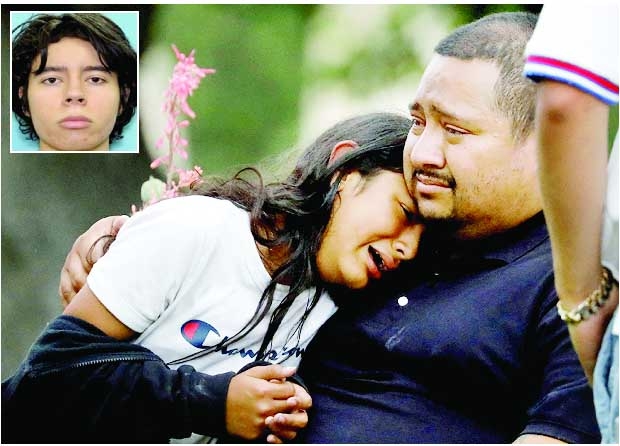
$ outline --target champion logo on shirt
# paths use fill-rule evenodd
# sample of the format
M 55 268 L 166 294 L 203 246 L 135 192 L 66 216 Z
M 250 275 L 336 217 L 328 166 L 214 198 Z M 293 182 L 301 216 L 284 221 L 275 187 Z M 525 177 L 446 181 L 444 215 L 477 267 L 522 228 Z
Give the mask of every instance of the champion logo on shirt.
M 200 349 L 205 349 L 211 347 L 215 347 L 214 351 L 226 356 L 237 356 L 253 358 L 257 357 L 257 352 L 247 347 L 233 347 L 225 345 L 229 338 L 226 336 L 222 337 L 218 330 L 209 323 L 199 320 L 189 320 L 182 325 L 180 330 L 184 339 L 193 346 Z M 284 346 L 276 350 L 270 350 L 266 352 L 264 359 L 274 362 L 280 362 L 292 357 L 298 357 L 303 355 L 305 349 L 299 347 L 296 345 L 291 347 Z
M 217 344 L 220 340 L 221 336 L 217 329 L 208 323 L 200 320 L 191 320 L 184 323 L 181 327 L 181 333 L 184 339 L 196 348 L 202 348 Z

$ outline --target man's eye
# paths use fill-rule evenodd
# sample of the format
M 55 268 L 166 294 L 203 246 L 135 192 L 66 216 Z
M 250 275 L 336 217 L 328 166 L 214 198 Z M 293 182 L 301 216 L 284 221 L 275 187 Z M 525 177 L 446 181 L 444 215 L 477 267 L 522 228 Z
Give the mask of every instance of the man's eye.
M 60 81 L 61 80 L 55 77 L 49 77 L 44 79 L 43 79 L 42 83 L 48 85 L 55 85 L 59 83 Z
M 420 127 L 424 126 L 424 121 L 421 119 L 417 117 L 413 116 L 412 119 L 412 127 Z
M 459 136 L 461 136 L 469 133 L 465 131 L 465 130 L 449 126 L 446 127 L 446 132 L 447 132 L 452 135 Z
M 410 130 L 412 134 L 419 135 L 423 131 L 425 126 L 425 122 L 421 119 L 417 117 L 413 116 L 412 117 L 412 121 L 411 130 Z
M 106 80 L 102 77 L 97 76 L 93 76 L 89 78 L 89 82 L 90 82 L 94 84 L 102 84 L 106 82 Z

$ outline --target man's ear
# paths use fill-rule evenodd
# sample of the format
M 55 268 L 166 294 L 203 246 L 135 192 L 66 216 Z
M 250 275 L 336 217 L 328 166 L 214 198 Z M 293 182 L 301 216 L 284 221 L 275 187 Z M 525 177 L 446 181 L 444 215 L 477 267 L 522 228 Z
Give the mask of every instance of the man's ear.
M 30 114 L 26 105 L 26 101 L 24 98 L 24 88 L 22 85 L 18 90 L 18 95 L 22 105 L 21 105 L 23 113 L 30 118 Z
M 344 140 L 339 142 L 332 148 L 330 156 L 328 163 L 328 166 L 332 165 L 334 162 L 342 156 L 359 147 L 355 141 L 351 140 Z

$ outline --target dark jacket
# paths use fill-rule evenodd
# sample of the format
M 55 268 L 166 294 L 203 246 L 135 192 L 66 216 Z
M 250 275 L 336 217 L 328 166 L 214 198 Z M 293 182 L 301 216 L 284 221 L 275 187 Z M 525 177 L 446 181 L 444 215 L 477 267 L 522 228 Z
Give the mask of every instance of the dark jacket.
M 15 374 L 2 383 L 2 443 L 167 443 L 170 438 L 185 438 L 193 432 L 216 437 L 225 436 L 225 410 L 228 388 L 233 372 L 210 376 L 196 371 L 192 366 L 184 365 L 175 370 L 170 369 L 159 357 L 144 347 L 111 338 L 92 325 L 77 318 L 63 315 L 52 321 L 33 345 L 26 359 Z

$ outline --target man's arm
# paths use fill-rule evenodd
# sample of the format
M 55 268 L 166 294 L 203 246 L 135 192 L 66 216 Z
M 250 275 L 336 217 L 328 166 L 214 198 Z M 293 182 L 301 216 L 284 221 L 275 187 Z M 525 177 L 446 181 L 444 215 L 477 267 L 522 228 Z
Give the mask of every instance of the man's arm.
M 77 238 L 67 256 L 60 275 L 59 292 L 60 299 L 63 306 L 67 306 L 84 285 L 86 282 L 86 278 L 95 262 L 103 255 L 103 248 L 107 239 L 103 237 L 109 236 L 111 238 L 115 237 L 119 230 L 129 217 L 125 215 L 107 217 L 99 220 L 95 223 L 83 234 Z
M 564 309 L 573 309 L 599 287 L 601 275 L 601 237 L 604 199 L 606 188 L 608 106 L 594 97 L 566 84 L 544 79 L 539 86 L 537 110 L 537 134 L 539 150 L 539 176 L 545 216 L 549 230 L 552 245 L 556 288 Z M 590 382 L 603 333 L 618 302 L 618 289 L 614 287 L 611 298 L 597 314 L 578 324 L 569 324 L 570 335 L 582 365 Z

